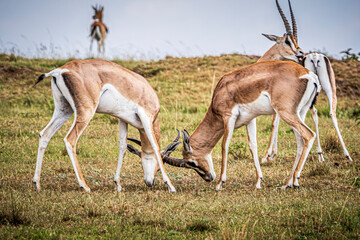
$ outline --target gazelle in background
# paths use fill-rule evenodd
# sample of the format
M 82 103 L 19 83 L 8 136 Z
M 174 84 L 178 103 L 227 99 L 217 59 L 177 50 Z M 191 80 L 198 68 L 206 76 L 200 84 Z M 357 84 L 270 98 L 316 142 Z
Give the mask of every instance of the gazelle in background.
M 226 179 L 228 149 L 234 130 L 246 124 L 250 149 L 254 160 L 257 176 L 256 188 L 261 188 L 262 174 L 257 153 L 256 130 L 256 117 L 260 115 L 270 115 L 276 113 L 294 130 L 298 145 L 296 157 L 291 174 L 283 188 L 294 186 L 299 187 L 298 181 L 302 169 L 315 138 L 315 133 L 305 125 L 303 120 L 307 112 L 313 103 L 320 89 L 320 85 L 316 75 L 300 65 L 290 61 L 263 61 L 243 68 L 223 76 L 218 83 L 214 91 L 211 103 L 203 119 L 190 137 L 187 131 L 183 131 L 183 159 L 172 158 L 168 155 L 163 158 L 177 166 L 194 169 L 204 180 L 211 181 L 216 178 L 211 153 L 217 142 L 223 137 L 222 144 L 222 161 L 221 176 L 215 189 L 220 190 Z
M 258 61 L 259 62 L 267 60 L 288 60 L 293 61 L 299 63 L 302 58 L 303 58 L 304 54 L 302 50 L 298 45 L 297 40 L 298 42 L 297 33 L 297 27 L 295 17 L 292 10 L 291 4 L 289 0 L 289 6 L 291 15 L 292 23 L 292 29 L 282 10 L 277 0 L 276 1 L 277 8 L 285 26 L 286 32 L 282 37 L 266 34 L 262 34 L 270 40 L 277 43 L 267 51 Z
M 96 112 L 112 115 L 119 119 L 119 158 L 114 180 L 117 186 L 117 190 L 121 192 L 120 179 L 120 172 L 124 154 L 127 148 L 126 141 L 129 124 L 138 129 L 142 143 L 142 151 L 141 156 L 145 182 L 147 186 L 153 186 L 155 182 L 155 174 L 160 168 L 164 182 L 167 184 L 170 192 L 176 192 L 167 175 L 161 158 L 160 147 L 160 129 L 158 116 L 160 109 L 160 104 L 157 95 L 147 80 L 141 76 L 112 62 L 101 60 L 75 60 L 39 77 L 35 85 L 47 77 L 52 77 L 51 84 L 53 93 L 55 109 L 51 120 L 45 128 L 41 131 L 40 136 L 36 168 L 33 181 L 40 190 L 40 178 L 42 162 L 45 150 L 51 138 L 71 116 L 75 114 L 74 123 L 64 139 L 65 145 L 75 171 L 76 176 L 80 186 L 89 192 L 90 188 L 86 184 L 80 169 L 76 154 L 76 143 Z M 167 155 L 166 150 L 162 155 Z
M 343 149 L 344 154 L 347 159 L 352 160 L 346 148 L 338 126 L 338 122 L 336 116 L 336 108 L 337 104 L 336 89 L 335 75 L 329 59 L 325 55 L 318 53 L 308 53 L 304 58 L 303 63 L 306 68 L 313 72 L 318 76 L 321 86 L 325 93 L 329 102 L 330 111 L 330 115 L 338 136 Z M 279 117 L 280 116 L 276 115 L 273 125 L 270 143 L 268 147 L 266 157 L 262 158 L 262 162 L 266 162 L 268 159 L 272 160 L 277 153 L 277 139 L 279 123 Z M 319 156 L 319 161 L 325 161 L 323 155 L 320 143 L 320 140 L 318 128 L 318 120 L 317 111 L 314 105 L 310 110 L 312 115 L 313 120 L 315 124 L 317 139 L 317 152 Z
M 92 49 L 92 45 L 94 38 L 98 43 L 98 53 L 99 53 L 103 54 L 105 50 L 104 43 L 105 38 L 108 32 L 108 29 L 102 20 L 104 7 L 96 5 L 95 8 L 93 5 L 92 8 L 94 9 L 95 13 L 93 17 L 94 21 L 91 26 L 90 37 L 91 37 L 90 48 L 90 52 Z

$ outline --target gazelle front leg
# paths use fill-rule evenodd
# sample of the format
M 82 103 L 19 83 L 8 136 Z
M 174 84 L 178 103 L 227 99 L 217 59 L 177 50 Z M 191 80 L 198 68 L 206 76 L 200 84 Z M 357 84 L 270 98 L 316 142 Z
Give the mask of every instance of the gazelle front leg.
M 256 127 L 256 118 L 255 118 L 249 122 L 247 126 L 247 128 L 248 140 L 251 153 L 253 157 L 256 170 L 257 178 L 256 187 L 257 189 L 261 189 L 261 181 L 263 178 L 263 177 L 260 166 L 257 151 L 257 146 Z
M 265 157 L 260 161 L 263 163 L 267 162 L 268 160 L 272 161 L 276 155 L 277 153 L 277 141 L 279 124 L 280 118 L 278 114 L 275 114 L 274 116 L 273 114 L 272 127 L 271 135 L 267 151 Z
M 325 160 L 323 156 L 322 149 L 321 149 L 319 133 L 318 124 L 318 118 L 317 111 L 314 105 L 310 110 L 312 115 L 313 120 L 315 125 L 316 132 L 317 144 L 317 153 L 319 156 L 319 162 L 324 162 Z
M 218 183 L 216 187 L 216 190 L 221 190 L 222 186 L 222 184 L 226 182 L 226 175 L 227 161 L 229 144 L 233 134 L 234 129 L 237 116 L 234 116 L 234 115 L 229 118 L 224 120 L 224 133 L 222 143 L 222 162 L 221 175 Z
M 122 189 L 120 183 L 120 173 L 123 161 L 123 158 L 127 148 L 127 143 L 126 138 L 127 140 L 128 125 L 127 123 L 119 119 L 119 156 L 117 168 L 115 175 L 114 182 L 115 182 L 117 186 L 117 190 L 119 193 Z
M 141 108 L 139 109 L 138 110 L 138 115 L 144 128 L 144 130 L 153 150 L 161 172 L 164 181 L 168 186 L 169 192 L 173 192 L 172 193 L 176 192 L 175 188 L 172 184 L 165 170 L 165 168 L 162 161 L 159 147 L 157 143 L 156 142 L 155 137 L 154 130 L 150 122 L 150 120 L 143 109 Z

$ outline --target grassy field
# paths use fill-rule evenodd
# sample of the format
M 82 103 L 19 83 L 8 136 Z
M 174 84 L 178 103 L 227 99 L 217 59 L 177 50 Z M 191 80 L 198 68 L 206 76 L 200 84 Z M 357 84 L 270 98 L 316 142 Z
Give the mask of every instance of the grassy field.
M 202 180 L 194 171 L 166 166 L 167 172 L 178 192 L 170 195 L 158 172 L 156 186 L 150 189 L 144 184 L 141 160 L 134 156 L 126 153 L 121 175 L 123 192 L 117 193 L 113 181 L 118 155 L 118 129 L 116 119 L 105 115 L 96 115 L 78 142 L 77 148 L 80 165 L 87 183 L 92 191 L 88 194 L 79 188 L 71 162 L 66 153 L 63 138 L 71 126 L 73 118 L 68 121 L 51 140 L 44 157 L 41 180 L 42 190 L 38 192 L 32 184 L 38 145 L 38 134 L 50 120 L 54 108 L 49 78 L 32 88 L 39 75 L 64 64 L 67 60 L 24 59 L 0 54 L 0 239 L 27 238 L 60 239 L 76 238 L 163 239 L 333 239 L 360 239 L 360 163 L 360 125 L 356 122 L 360 115 L 360 62 L 332 61 L 337 78 L 339 98 L 338 111 L 339 124 L 346 144 L 354 162 L 350 163 L 344 157 L 330 118 L 325 94 L 321 93 L 317 106 L 320 117 L 320 134 L 326 163 L 318 163 L 315 145 L 304 168 L 299 189 L 280 190 L 290 172 L 295 157 L 296 141 L 291 129 L 281 121 L 279 133 L 279 151 L 276 161 L 262 165 L 264 179 L 261 190 L 255 190 L 255 170 L 248 146 L 245 128 L 236 130 L 230 146 L 230 156 L 228 166 L 228 179 L 221 192 L 214 191 L 215 182 L 209 183 Z M 146 77 L 157 92 L 162 106 L 160 114 L 163 147 L 176 136 L 176 128 L 185 128 L 191 133 L 203 117 L 210 102 L 214 87 L 223 74 L 254 62 L 258 57 L 237 55 L 225 55 L 218 57 L 190 58 L 168 58 L 164 60 L 150 62 L 114 61 Z M 258 144 L 260 157 L 265 153 L 271 129 L 271 116 L 258 118 Z M 213 151 L 215 170 L 219 177 L 221 151 L 219 143 Z M 138 138 L 137 130 L 130 127 L 129 136 Z M 310 116 L 306 120 L 311 129 L 315 129 Z M 178 149 L 172 156 L 181 157 Z

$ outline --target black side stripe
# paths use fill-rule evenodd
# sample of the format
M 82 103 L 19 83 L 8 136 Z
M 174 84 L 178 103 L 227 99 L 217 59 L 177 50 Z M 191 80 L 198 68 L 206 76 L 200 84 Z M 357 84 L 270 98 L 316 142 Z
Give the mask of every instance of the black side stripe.
M 316 91 L 315 97 L 314 97 L 311 105 L 310 108 L 311 110 L 314 106 L 315 105 L 316 105 L 317 98 L 319 93 L 317 90 L 318 89 L 318 85 L 315 83 L 314 82 L 315 87 L 315 91 Z

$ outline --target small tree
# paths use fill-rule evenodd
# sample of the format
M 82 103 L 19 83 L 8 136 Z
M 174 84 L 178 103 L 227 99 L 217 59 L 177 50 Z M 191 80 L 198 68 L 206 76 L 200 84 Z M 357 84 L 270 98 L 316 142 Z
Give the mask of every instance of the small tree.
M 339 52 L 345 54 L 342 58 L 343 61 L 348 61 L 352 60 L 359 61 L 360 53 L 360 51 L 357 55 L 354 53 L 349 52 L 353 49 L 352 48 L 348 48 L 347 50 Z

